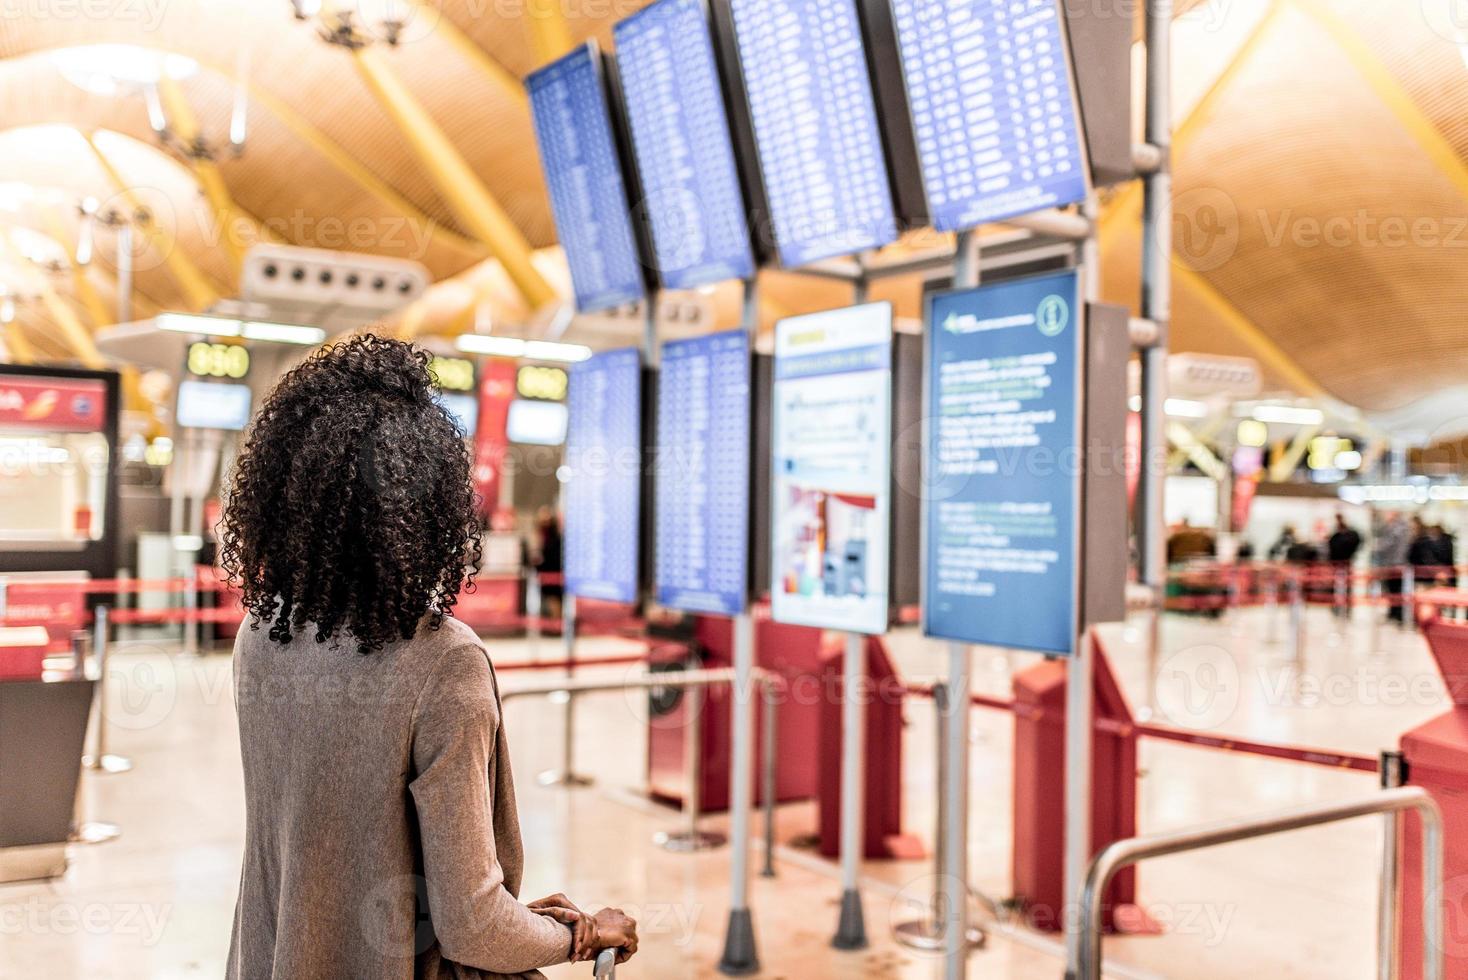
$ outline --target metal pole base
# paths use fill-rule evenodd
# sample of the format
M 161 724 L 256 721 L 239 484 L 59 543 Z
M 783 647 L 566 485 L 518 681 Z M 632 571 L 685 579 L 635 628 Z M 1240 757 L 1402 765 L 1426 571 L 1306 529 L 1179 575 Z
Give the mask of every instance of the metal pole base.
M 663 849 L 675 853 L 691 853 L 715 849 L 724 845 L 727 839 L 724 835 L 700 831 L 686 831 L 660 832 L 654 836 L 654 842 Z
M 76 825 L 69 836 L 69 841 L 73 843 L 88 844 L 100 844 L 116 839 L 122 834 L 118 825 L 104 822 L 88 821 Z
M 855 890 L 846 890 L 842 894 L 840 915 L 837 932 L 832 941 L 832 946 L 839 950 L 859 950 L 867 948 L 868 942 L 865 930 L 863 909 L 859 892 Z
M 941 924 L 926 920 L 914 920 L 898 924 L 894 929 L 895 938 L 899 944 L 912 949 L 924 951 L 941 952 L 946 948 L 945 932 Z M 967 946 L 969 950 L 983 949 L 987 941 L 987 934 L 980 928 L 971 925 L 967 931 Z
M 556 770 L 547 770 L 537 776 L 537 781 L 540 785 L 550 787 L 582 788 L 592 786 L 595 781 L 590 777 L 584 776 L 571 772 Z
M 109 754 L 105 754 L 99 757 L 87 755 L 82 757 L 82 763 L 86 768 L 103 773 L 114 774 L 130 771 L 133 767 L 131 760 L 125 757 Z
M 760 970 L 750 909 L 730 910 L 723 956 L 717 967 L 721 973 L 731 976 L 740 976 L 756 973 Z

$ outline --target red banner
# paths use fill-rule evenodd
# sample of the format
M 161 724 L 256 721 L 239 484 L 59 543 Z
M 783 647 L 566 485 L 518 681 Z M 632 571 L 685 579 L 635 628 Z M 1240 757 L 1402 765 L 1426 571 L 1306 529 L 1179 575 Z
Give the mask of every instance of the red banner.
M 504 458 L 508 446 L 507 427 L 508 411 L 516 392 L 516 362 L 505 359 L 488 359 L 482 366 L 478 388 L 479 408 L 474 443 L 475 452 L 473 479 L 476 492 L 480 496 L 482 512 L 487 516 L 494 513 L 498 505 L 499 491 Z
M 93 432 L 102 430 L 105 421 L 106 385 L 100 380 L 8 375 L 0 374 L 0 424 L 8 427 L 61 432 Z

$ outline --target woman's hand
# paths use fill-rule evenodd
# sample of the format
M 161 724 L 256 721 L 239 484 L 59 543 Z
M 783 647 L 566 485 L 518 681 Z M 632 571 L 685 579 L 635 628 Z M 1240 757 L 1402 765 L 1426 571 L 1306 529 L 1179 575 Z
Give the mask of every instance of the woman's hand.
M 571 927 L 573 931 L 573 944 L 570 962 L 578 962 L 594 958 L 597 952 L 608 944 L 600 941 L 597 919 L 580 911 L 564 894 L 558 893 L 528 904 L 527 908 Z
M 638 946 L 636 921 L 619 909 L 607 908 L 596 913 L 595 918 L 599 949 L 614 948 L 618 949 L 617 963 L 624 963 L 636 953 Z

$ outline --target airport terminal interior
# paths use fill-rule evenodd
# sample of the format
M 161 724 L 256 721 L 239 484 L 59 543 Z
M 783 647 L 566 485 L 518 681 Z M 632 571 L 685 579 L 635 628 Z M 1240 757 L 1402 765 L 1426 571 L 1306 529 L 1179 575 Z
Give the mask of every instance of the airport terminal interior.
M 1431 0 L 7 0 L 0 23 L 0 980 L 396 980 L 483 977 L 1320 980 L 1468 980 L 1468 473 L 1468 3 Z

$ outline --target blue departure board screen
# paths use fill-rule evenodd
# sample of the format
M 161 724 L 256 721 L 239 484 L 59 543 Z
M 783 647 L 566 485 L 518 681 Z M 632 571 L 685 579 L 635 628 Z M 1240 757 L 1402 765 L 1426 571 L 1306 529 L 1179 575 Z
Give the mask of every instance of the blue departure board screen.
M 1064 26 L 1056 0 L 891 0 L 902 65 L 931 223 L 940 231 L 960 230 L 1027 212 L 1082 201 L 1087 193 L 1086 162 Z
M 527 80 L 533 123 L 557 231 L 571 272 L 578 311 L 591 312 L 642 299 L 645 291 L 642 263 L 630 213 L 626 186 L 611 118 L 598 50 L 589 43 L 531 75 Z
M 734 616 L 744 610 L 748 593 L 750 445 L 751 441 L 751 355 L 746 331 L 738 330 L 663 344 L 658 386 L 655 544 L 655 578 L 658 603 L 672 609 Z
M 751 244 L 746 209 L 704 0 L 660 0 L 614 27 L 622 89 L 655 251 L 655 263 L 662 284 L 669 289 L 690 289 L 724 280 L 752 278 L 756 265 Z
M 879 247 L 896 240 L 898 229 L 864 44 L 854 0 L 732 0 L 737 46 L 781 264 L 789 269 L 828 257 Z
M 929 305 L 925 500 L 926 564 L 922 591 L 925 633 L 945 639 L 1062 654 L 1074 652 L 1078 620 L 1076 540 L 1080 499 L 1079 367 L 1083 334 L 1077 273 L 1068 271 L 933 296 Z
M 642 466 L 641 451 L 641 364 L 638 350 L 631 348 L 600 353 L 571 367 L 568 400 L 569 418 L 564 461 L 568 472 L 564 490 L 564 559 L 567 590 L 574 595 L 628 603 L 636 601 L 639 589 L 639 549 Z

